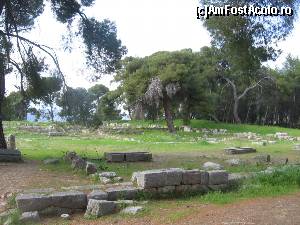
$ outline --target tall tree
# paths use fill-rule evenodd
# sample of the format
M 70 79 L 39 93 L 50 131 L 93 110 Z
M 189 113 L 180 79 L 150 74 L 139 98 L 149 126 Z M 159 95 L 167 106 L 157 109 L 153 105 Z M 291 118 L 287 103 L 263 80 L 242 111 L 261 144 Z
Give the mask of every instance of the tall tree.
M 203 19 L 205 26 L 211 34 L 212 38 L 212 45 L 219 49 L 222 59 L 218 64 L 223 68 L 218 71 L 225 82 L 231 88 L 234 101 L 233 107 L 234 119 L 237 122 L 241 122 L 238 113 L 238 108 L 240 100 L 248 93 L 259 85 L 262 81 L 266 79 L 266 75 L 262 72 L 262 63 L 268 60 L 273 60 L 279 55 L 279 49 L 275 48 L 277 42 L 285 38 L 291 32 L 296 15 L 275 17 L 269 16 L 256 17 L 252 16 L 235 16 L 231 15 L 225 17 L 213 16 L 209 19 Z M 274 7 L 292 7 L 295 13 L 297 12 L 299 1 L 295 0 L 287 1 L 273 1 L 269 0 L 265 1 L 245 0 L 240 1 L 234 0 L 200 0 L 201 4 L 206 5 L 222 6 L 229 5 L 238 7 L 246 5 L 252 5 L 260 7 L 266 7 L 271 5 Z
M 18 61 L 24 62 L 30 51 L 31 48 L 33 52 L 38 51 L 51 59 L 57 68 L 62 79 L 64 80 L 57 57 L 52 49 L 37 42 L 26 38 L 24 34 L 32 29 L 36 20 L 43 12 L 47 1 L 45 0 L 1 0 L 0 3 L 0 83 L 0 111 L 1 113 L 5 90 L 5 76 L 7 69 L 20 64 Z M 88 17 L 85 13 L 85 9 L 92 6 L 95 0 L 50 0 L 52 10 L 59 22 L 70 25 L 78 18 L 79 22 L 78 30 L 74 30 L 73 33 L 81 37 L 86 49 L 86 55 L 87 63 L 98 73 L 94 76 L 97 80 L 103 73 L 109 73 L 115 70 L 119 65 L 119 61 L 126 52 L 126 49 L 117 37 L 117 32 L 115 24 L 108 20 L 98 21 L 94 18 Z M 3 130 L 1 115 L 0 120 L 0 148 L 7 148 Z M 13 60 L 12 51 L 17 52 L 18 58 Z

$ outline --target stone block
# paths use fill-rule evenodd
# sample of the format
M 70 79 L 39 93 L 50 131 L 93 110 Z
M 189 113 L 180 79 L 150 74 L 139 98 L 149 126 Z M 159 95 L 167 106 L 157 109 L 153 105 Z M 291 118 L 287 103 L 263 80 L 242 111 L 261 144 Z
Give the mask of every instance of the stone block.
M 52 204 L 51 198 L 49 195 L 37 194 L 19 194 L 16 198 L 17 207 L 18 207 L 21 212 L 25 212 L 38 211 L 45 209 L 51 206 Z
M 170 168 L 172 169 L 153 170 L 143 171 L 136 174 L 135 175 L 134 179 L 136 179 L 138 186 L 142 188 L 151 188 L 156 187 L 173 186 L 180 185 L 182 181 L 182 178 L 183 170 L 178 168 Z
M 82 192 L 72 191 L 68 191 L 70 192 L 60 192 L 54 193 L 50 195 L 51 199 L 51 206 L 64 208 L 75 209 L 82 209 L 86 208 L 87 204 L 87 195 Z
M 85 169 L 87 163 L 86 162 L 86 161 L 78 156 L 76 157 L 72 160 L 71 168 L 72 167 L 74 169 Z
M 22 161 L 21 152 L 17 150 L 5 149 L 0 149 L 0 162 L 18 162 Z
M 213 185 L 226 184 L 228 183 L 228 173 L 226 171 L 222 170 L 213 170 L 208 172 L 209 176 L 209 185 Z
M 165 186 L 163 187 L 159 187 L 157 188 L 157 192 L 161 194 L 167 194 L 171 193 L 175 191 L 175 186 Z
M 193 185 L 191 185 L 191 192 L 200 193 L 205 193 L 209 191 L 208 187 L 206 186 L 208 185 L 195 184 Z
M 208 173 L 205 171 L 201 171 L 196 169 L 194 170 L 187 170 L 183 171 L 182 180 L 182 184 L 186 185 L 189 184 L 208 184 Z
M 99 217 L 115 213 L 117 208 L 117 206 L 115 202 L 103 200 L 98 200 L 90 199 L 88 203 L 87 209 L 85 213 L 85 216 L 90 216 Z
M 178 193 L 181 193 L 190 192 L 192 188 L 192 185 L 179 185 L 175 187 L 175 191 Z
M 251 147 L 243 147 L 235 148 L 237 147 L 232 147 L 230 148 L 226 148 L 224 149 L 227 154 L 244 154 L 257 152 L 255 151 L 257 150 Z
M 40 221 L 40 217 L 38 212 L 36 211 L 32 212 L 26 212 L 22 213 L 22 214 L 19 221 L 22 223 L 20 224 L 31 223 L 36 223 Z
M 99 173 L 99 175 L 100 177 L 113 178 L 117 176 L 118 175 L 114 172 L 101 172 L 103 173 Z
M 125 153 L 125 161 L 130 162 L 134 162 L 151 161 L 152 159 L 152 154 L 148 152 L 127 152 L 129 153 Z
M 113 187 L 106 189 L 106 191 L 108 195 L 108 200 L 110 201 L 114 201 L 120 199 L 122 199 L 131 200 L 136 198 L 138 193 L 139 189 L 134 187 L 128 187 L 124 186 L 126 187 Z
M 108 198 L 108 194 L 105 192 L 101 190 L 93 190 L 92 192 L 88 194 L 87 199 L 90 200 L 88 199 L 103 200 L 107 200 Z
M 106 162 L 124 162 L 125 160 L 125 153 L 106 153 L 104 155 L 106 160 L 108 161 Z

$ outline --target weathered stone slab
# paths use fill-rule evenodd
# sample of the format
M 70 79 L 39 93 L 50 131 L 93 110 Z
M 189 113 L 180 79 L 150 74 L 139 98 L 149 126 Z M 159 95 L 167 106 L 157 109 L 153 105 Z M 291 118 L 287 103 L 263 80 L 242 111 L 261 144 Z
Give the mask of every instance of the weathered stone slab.
M 90 199 L 88 203 L 87 209 L 85 215 L 86 216 L 92 216 L 99 217 L 111 214 L 115 212 L 116 212 L 116 210 L 117 206 L 115 202 L 103 200 L 98 200 Z
M 219 170 L 223 169 L 223 166 L 217 163 L 211 162 L 205 162 L 202 167 L 204 168 L 202 169 L 209 170 Z
M 42 210 L 51 206 L 52 203 L 51 198 L 49 195 L 37 194 L 21 194 L 17 196 L 16 199 L 17 206 L 21 212 L 25 212 L 38 211 Z
M 151 161 L 152 159 L 152 154 L 148 152 L 106 152 L 104 155 L 107 162 L 136 162 Z
M 77 209 L 82 209 L 86 208 L 87 204 L 87 195 L 82 192 L 72 191 L 68 191 L 70 192 L 60 192 L 54 193 L 50 195 L 51 199 L 51 206 L 64 208 Z
M 226 171 L 222 170 L 213 170 L 215 171 L 210 171 L 208 172 L 209 176 L 209 185 L 213 185 L 226 184 L 228 183 L 228 173 Z
M 30 223 L 36 223 L 40 221 L 40 217 L 38 212 L 36 211 L 32 212 L 26 212 L 22 213 L 22 214 L 19 221 L 23 224 Z
M 87 197 L 89 201 L 89 199 L 102 200 L 107 200 L 108 198 L 108 194 L 105 192 L 101 190 L 93 190 L 90 194 L 89 193 Z
M 127 152 L 129 153 L 125 153 L 125 161 L 130 162 L 140 162 L 151 161 L 152 159 L 152 154 L 148 152 Z
M 138 186 L 142 188 L 149 188 L 158 187 L 171 186 L 180 185 L 182 181 L 183 169 L 177 168 L 172 168 L 170 169 L 152 170 L 144 171 L 134 174 L 134 178 L 137 182 Z
M 182 180 L 182 184 L 186 185 L 189 184 L 208 184 L 208 173 L 205 171 L 201 171 L 197 169 L 193 169 L 195 170 L 187 170 L 183 171 Z
M 136 198 L 138 193 L 139 189 L 134 187 L 112 187 L 105 190 L 107 193 L 109 202 L 110 201 L 114 201 L 118 199 L 121 199 L 132 200 Z
M 257 152 L 255 151 L 257 150 L 251 147 L 238 147 L 240 148 L 233 147 L 229 147 L 231 148 L 226 148 L 224 149 L 227 154 L 244 154 Z
M 125 153 L 104 153 L 105 158 L 107 161 L 108 162 L 124 162 L 125 160 Z
M 21 152 L 17 150 L 5 149 L 0 149 L 0 162 L 18 162 L 22 161 Z

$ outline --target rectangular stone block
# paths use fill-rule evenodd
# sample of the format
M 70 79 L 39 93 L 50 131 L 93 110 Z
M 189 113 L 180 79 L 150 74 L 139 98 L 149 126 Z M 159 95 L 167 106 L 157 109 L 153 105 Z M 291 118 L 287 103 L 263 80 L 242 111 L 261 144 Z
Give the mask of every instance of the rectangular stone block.
M 187 184 L 191 184 L 189 185 L 196 184 L 201 184 L 205 185 L 208 184 L 208 173 L 205 171 L 201 171 L 197 169 L 193 169 L 195 170 L 187 170 L 183 171 L 182 184 L 186 185 Z
M 211 171 L 208 171 L 209 177 L 209 185 L 213 185 L 226 184 L 228 183 L 228 173 L 226 171 L 222 170 L 215 170 Z
M 183 170 L 179 168 L 173 168 L 169 169 L 153 170 L 144 171 L 137 173 L 134 178 L 137 182 L 138 186 L 142 188 L 151 188 L 156 187 L 173 186 L 180 185 L 182 181 L 182 178 Z
M 98 200 L 90 199 L 88 203 L 87 209 L 85 215 L 86 216 L 92 216 L 99 217 L 111 214 L 115 212 L 117 208 L 117 206 L 115 202 L 103 200 Z
M 228 184 L 219 184 L 217 185 L 209 185 L 208 188 L 213 191 L 224 191 L 228 188 Z
M 239 148 L 233 147 L 229 148 L 226 148 L 224 149 L 227 154 L 243 154 L 252 153 L 256 152 L 256 149 L 249 147 L 241 147 Z
M 125 153 L 105 153 L 105 155 L 104 155 L 106 160 L 108 161 L 106 162 L 124 162 L 125 160 Z
M 200 193 L 205 193 L 209 191 L 208 187 L 205 185 L 197 184 L 193 184 L 195 185 L 191 185 L 191 192 Z
M 148 152 L 127 152 L 129 153 L 125 153 L 125 161 L 130 162 L 136 162 L 151 161 L 152 159 L 152 154 Z
M 175 186 L 163 186 L 165 187 L 161 187 L 157 188 L 157 192 L 161 194 L 167 194 L 171 193 L 175 191 Z
M 74 191 L 71 191 L 67 192 L 60 192 L 54 193 L 50 195 L 51 199 L 51 206 L 63 208 L 76 209 L 85 209 L 87 205 L 87 197 L 85 193 L 81 192 Z
M 21 156 L 21 152 L 17 150 L 5 149 L 0 149 L 0 162 L 20 162 L 22 160 Z
M 107 199 L 110 201 L 115 201 L 119 199 L 121 199 L 132 200 L 137 198 L 137 196 L 139 189 L 134 187 L 114 187 L 106 189 L 107 195 Z
M 52 205 L 51 197 L 49 195 L 37 194 L 20 194 L 16 197 L 16 201 L 18 209 L 22 212 L 40 211 L 49 207 Z
M 192 188 L 192 185 L 179 185 L 175 187 L 175 191 L 178 193 L 181 193 L 190 192 Z

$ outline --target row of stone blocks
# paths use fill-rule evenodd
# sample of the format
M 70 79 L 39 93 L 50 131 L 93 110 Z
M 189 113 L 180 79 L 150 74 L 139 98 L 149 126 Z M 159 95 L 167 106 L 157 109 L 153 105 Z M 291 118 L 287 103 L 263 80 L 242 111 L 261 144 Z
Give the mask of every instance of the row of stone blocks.
M 152 159 L 152 154 L 148 152 L 107 152 L 103 154 L 107 162 L 140 162 L 151 161 Z
M 171 192 L 176 191 L 180 192 L 185 191 L 204 191 L 210 189 L 214 190 L 223 189 L 227 187 L 228 183 L 228 174 L 225 170 L 203 171 L 197 169 L 191 170 L 186 170 L 179 168 L 170 168 L 172 169 L 151 170 L 139 172 L 135 172 L 133 175 L 132 180 L 135 183 L 146 192 L 148 191 L 153 192 Z
M 36 211 L 41 212 L 49 210 L 52 210 L 65 213 L 71 213 L 87 209 L 86 213 L 99 216 L 106 214 L 105 208 L 112 208 L 108 211 L 113 211 L 118 203 L 114 202 L 121 199 L 132 200 L 137 199 L 140 193 L 163 194 L 177 192 L 205 192 L 209 190 L 221 190 L 228 186 L 228 172 L 219 170 L 215 171 L 185 170 L 177 168 L 173 169 L 153 170 L 138 172 L 134 173 L 132 179 L 137 185 L 137 187 L 131 186 L 121 186 L 107 188 L 105 191 L 99 190 L 94 190 L 87 195 L 87 194 L 83 192 L 74 191 L 47 193 L 31 194 L 30 193 L 20 194 L 16 197 L 17 206 L 21 212 L 32 212 Z M 93 213 L 96 209 L 97 213 Z

